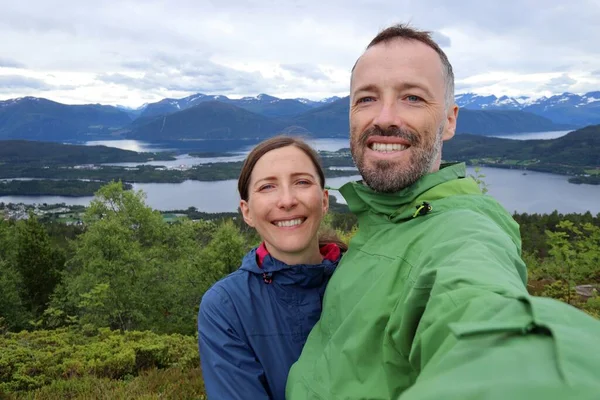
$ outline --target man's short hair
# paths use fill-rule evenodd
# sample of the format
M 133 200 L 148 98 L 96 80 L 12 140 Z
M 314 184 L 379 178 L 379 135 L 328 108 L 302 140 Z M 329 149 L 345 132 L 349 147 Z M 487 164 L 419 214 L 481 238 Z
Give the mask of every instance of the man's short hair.
M 424 31 L 412 28 L 407 24 L 396 24 L 385 29 L 379 32 L 375 38 L 373 38 L 366 48 L 366 50 L 380 43 L 387 43 L 395 39 L 401 39 L 418 41 L 423 43 L 436 51 L 440 58 L 442 65 L 442 71 L 446 86 L 445 91 L 445 100 L 447 108 L 454 104 L 454 75 L 452 67 L 446 55 L 437 43 L 433 40 L 429 31 Z M 352 69 L 353 73 L 356 66 L 357 61 Z

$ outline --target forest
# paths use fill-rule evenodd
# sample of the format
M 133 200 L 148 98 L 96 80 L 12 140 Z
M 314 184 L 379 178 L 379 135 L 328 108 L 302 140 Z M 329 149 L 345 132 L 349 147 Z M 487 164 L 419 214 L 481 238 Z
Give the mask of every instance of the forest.
M 190 208 L 187 214 L 194 217 L 171 222 L 145 204 L 143 193 L 124 189 L 120 183 L 114 182 L 101 187 L 84 213 L 82 225 L 68 225 L 49 219 L 39 219 L 33 215 L 21 220 L 0 220 L 0 349 L 0 399 L 36 399 L 93 398 L 103 399 L 158 398 L 205 398 L 197 348 L 196 317 L 201 296 L 218 279 L 237 269 L 244 253 L 259 242 L 259 237 L 235 214 L 209 215 Z M 521 227 L 523 254 L 529 273 L 528 288 L 531 294 L 557 298 L 600 319 L 600 214 L 554 214 L 514 214 Z M 334 230 L 346 243 L 356 231 L 356 219 L 345 206 L 337 205 L 324 220 L 322 229 Z

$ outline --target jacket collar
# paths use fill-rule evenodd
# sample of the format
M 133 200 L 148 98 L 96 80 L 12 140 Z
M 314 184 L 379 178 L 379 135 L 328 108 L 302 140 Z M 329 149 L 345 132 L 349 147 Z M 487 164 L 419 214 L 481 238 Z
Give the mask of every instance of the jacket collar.
M 450 164 L 442 164 L 439 171 L 425 175 L 411 186 L 394 193 L 381 193 L 373 190 L 361 182 L 348 182 L 340 188 L 340 192 L 346 201 L 352 213 L 356 214 L 360 224 L 364 222 L 369 212 L 381 215 L 394 222 L 414 217 L 417 210 L 424 202 L 428 203 L 451 195 L 468 194 L 482 194 L 476 182 L 470 178 L 466 178 L 466 167 L 464 163 L 452 163 Z
M 258 248 L 254 248 L 245 255 L 240 268 L 254 274 L 261 275 L 263 279 L 267 278 L 282 285 L 295 285 L 309 288 L 322 285 L 324 280 L 330 277 L 333 273 L 341 257 L 341 253 L 335 260 L 326 259 L 320 264 L 311 265 L 305 264 L 289 265 L 278 260 L 269 254 L 262 259 L 262 263 L 259 267 L 257 253 Z M 266 284 L 271 282 L 265 280 Z

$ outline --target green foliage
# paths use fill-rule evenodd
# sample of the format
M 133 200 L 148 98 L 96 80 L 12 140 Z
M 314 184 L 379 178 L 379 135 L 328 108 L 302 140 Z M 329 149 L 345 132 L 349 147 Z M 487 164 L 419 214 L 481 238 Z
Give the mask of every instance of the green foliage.
M 583 304 L 582 309 L 589 314 L 594 317 L 600 319 L 600 295 L 596 294 L 596 296 L 592 297 L 587 300 L 585 304 Z
M 476 182 L 480 188 L 483 194 L 485 194 L 489 191 L 488 187 L 489 185 L 485 182 L 484 178 L 487 176 L 481 172 L 481 167 L 475 165 L 474 170 L 475 175 L 472 175 L 472 177 Z
M 99 378 L 91 376 L 54 381 L 49 385 L 34 391 L 23 393 L 7 394 L 7 400 L 59 400 L 70 399 L 125 400 L 135 399 L 156 400 L 162 399 L 201 400 L 207 400 L 201 373 L 199 369 L 167 368 L 169 369 L 154 369 L 142 372 L 137 376 L 127 380 L 113 380 L 106 378 Z
M 547 231 L 548 241 L 551 248 L 549 252 L 555 261 L 563 265 L 564 278 L 580 284 L 584 283 L 600 281 L 600 227 L 587 223 L 581 225 L 577 225 L 570 221 L 561 221 L 557 226 L 558 231 L 555 232 Z
M 58 329 L 50 331 L 43 330 L 31 332 L 10 333 L 0 336 L 0 346 L 3 350 L 0 354 L 0 393 L 23 391 L 36 389 L 56 381 L 80 377 L 89 377 L 115 379 L 129 379 L 144 371 L 153 369 L 180 368 L 187 370 L 200 366 L 195 337 L 174 334 L 161 336 L 151 332 L 132 331 L 123 333 L 102 329 L 86 333 L 73 329 Z
M 54 166 L 49 168 L 7 164 L 0 164 L 0 178 L 21 178 L 28 177 L 49 180 L 49 179 L 76 180 L 87 179 L 107 182 L 121 180 L 129 182 L 150 183 L 178 183 L 186 180 L 213 181 L 232 179 L 238 179 L 242 162 L 221 162 L 196 165 L 186 170 L 164 170 L 162 166 L 142 165 L 132 168 L 117 166 L 103 166 L 92 169 L 78 169 L 70 167 Z M 8 185 L 6 190 L 23 191 L 15 194 L 30 194 L 37 190 L 42 190 L 41 183 L 15 184 Z M 355 175 L 357 171 L 347 170 L 325 169 L 325 177 L 335 177 Z M 54 187 L 51 182 L 45 182 L 43 188 L 49 190 L 59 190 L 61 183 Z M 82 188 L 71 183 L 72 193 L 76 193 Z M 339 158 L 337 162 L 342 163 L 352 163 L 351 158 L 345 159 Z
M 212 272 L 216 272 L 217 276 L 235 271 L 239 268 L 242 258 L 248 249 L 236 226 L 231 221 L 227 221 L 220 226 L 215 233 L 211 241 L 204 249 L 204 256 L 206 260 L 212 260 L 213 264 Z
M 26 181 L 0 181 L 0 195 L 4 196 L 7 195 L 47 196 L 54 195 L 59 196 L 91 196 L 103 186 L 107 182 L 95 181 L 71 180 L 49 180 L 38 179 Z M 132 184 L 123 184 L 126 190 L 132 188 Z
M 5 140 L 0 147 L 0 164 L 5 164 L 30 168 L 35 167 L 66 165 L 94 164 L 124 162 L 145 162 L 151 160 L 171 160 L 175 159 L 171 153 L 140 153 L 133 151 L 104 146 L 95 146 L 75 145 L 50 142 L 15 140 Z
M 15 227 L 15 252 L 14 265 L 21 277 L 25 294 L 25 302 L 29 311 L 38 314 L 42 312 L 48 302 L 50 296 L 60 279 L 60 274 L 64 267 L 65 261 L 65 254 L 61 249 L 54 247 L 44 227 L 34 216 L 30 215 L 30 219 L 18 221 Z
M 25 297 L 22 293 L 23 284 L 21 275 L 11 266 L 5 261 L 0 258 L 0 333 L 6 330 L 19 330 L 28 327 L 28 322 L 32 317 L 23 300 Z
M 532 294 L 550 297 L 563 301 L 581 309 L 595 317 L 600 317 L 600 302 L 598 292 L 600 285 L 600 226 L 588 221 L 598 222 L 586 215 L 575 218 L 560 220 L 552 230 L 546 230 L 548 251 L 544 258 L 538 256 L 534 253 L 525 253 L 524 258 L 529 268 L 529 289 Z M 594 288 L 592 297 L 577 294 L 576 285 L 590 285 Z M 571 219 L 579 220 L 574 223 Z
M 146 206 L 141 192 L 124 191 L 119 184 L 114 183 L 101 188 L 84 216 L 87 230 L 77 238 L 73 257 L 69 261 L 63 284 L 53 297 L 52 310 L 41 319 L 42 326 L 52 327 L 75 320 L 80 326 L 107 327 L 124 330 L 147 329 L 167 333 L 177 332 L 191 334 L 195 332 L 195 317 L 201 296 L 216 280 L 238 268 L 247 247 L 243 238 L 232 222 L 221 223 L 182 221 L 171 224 L 164 221 L 160 213 Z
M 444 143 L 443 156 L 444 160 L 453 161 L 460 161 L 503 168 L 517 168 L 571 175 L 576 174 L 582 175 L 600 164 L 600 125 L 595 125 L 574 131 L 560 138 L 545 140 L 515 140 L 463 134 L 457 135 L 451 140 Z M 573 181 L 589 183 L 598 182 L 595 178 L 578 177 Z
M 534 253 L 542 259 L 548 257 L 549 246 L 546 231 L 556 232 L 559 228 L 557 227 L 560 221 L 570 221 L 578 225 L 589 223 L 600 228 L 600 214 L 594 216 L 589 212 L 582 214 L 561 214 L 556 211 L 552 213 L 543 215 L 537 214 L 514 214 L 513 218 L 519 223 L 523 246 L 524 253 Z

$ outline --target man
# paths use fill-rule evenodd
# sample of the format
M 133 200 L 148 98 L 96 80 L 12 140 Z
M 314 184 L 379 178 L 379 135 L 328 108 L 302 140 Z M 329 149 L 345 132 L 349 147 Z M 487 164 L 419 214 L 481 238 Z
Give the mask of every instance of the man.
M 473 179 L 465 178 L 465 164 L 440 165 L 443 141 L 453 138 L 459 109 L 454 103 L 453 71 L 447 57 L 427 33 L 397 24 L 376 36 L 356 63 L 351 77 L 350 114 L 351 152 L 364 181 L 344 185 L 340 190 L 359 222 L 359 230 L 326 290 L 321 319 L 311 332 L 298 362 L 290 369 L 286 392 L 287 399 L 535 399 L 600 398 L 600 322 L 558 301 L 528 296 L 526 288 L 526 268 L 520 256 L 521 246 L 518 225 L 492 197 L 483 195 Z

